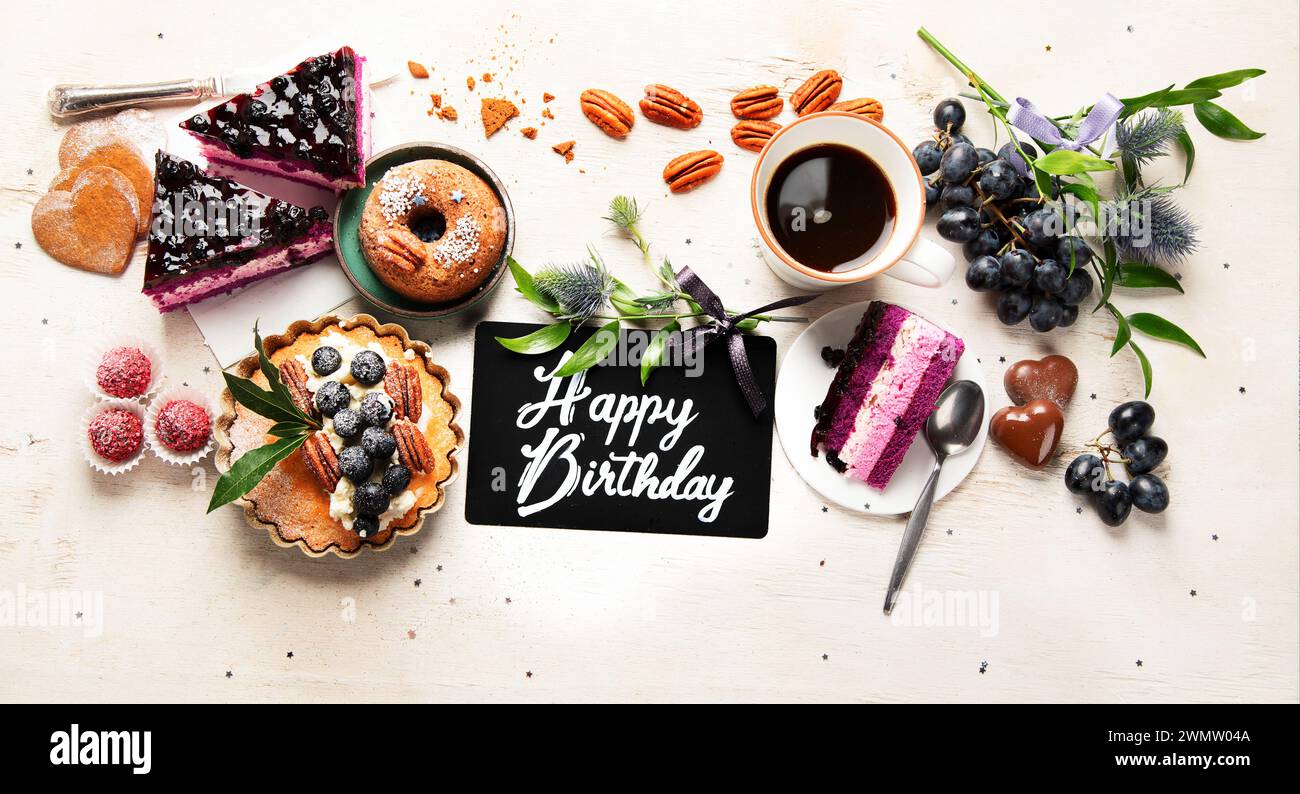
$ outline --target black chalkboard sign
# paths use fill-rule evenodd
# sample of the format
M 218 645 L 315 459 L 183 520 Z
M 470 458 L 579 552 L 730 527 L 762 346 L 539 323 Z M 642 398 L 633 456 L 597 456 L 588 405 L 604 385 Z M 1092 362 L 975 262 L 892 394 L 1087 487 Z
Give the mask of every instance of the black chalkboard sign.
M 595 328 L 579 328 L 561 347 L 542 355 L 525 355 L 506 350 L 493 337 L 515 338 L 542 327 L 520 323 L 484 322 L 476 327 L 466 517 L 473 524 L 531 526 L 753 538 L 765 537 L 768 525 L 772 436 L 772 407 L 755 420 L 735 380 L 725 343 L 716 341 L 691 361 L 681 357 L 656 371 L 644 388 L 640 382 L 639 355 L 650 334 L 624 330 L 617 348 L 602 364 L 568 378 L 550 378 L 567 351 L 573 351 L 595 332 Z M 775 382 L 775 342 L 770 337 L 748 336 L 744 340 L 757 383 L 770 400 Z

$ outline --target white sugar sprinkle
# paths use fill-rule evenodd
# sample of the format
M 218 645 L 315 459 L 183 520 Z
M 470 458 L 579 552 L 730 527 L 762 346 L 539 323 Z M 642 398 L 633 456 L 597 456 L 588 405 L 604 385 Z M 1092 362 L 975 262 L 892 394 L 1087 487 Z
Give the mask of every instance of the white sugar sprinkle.
M 390 224 L 410 212 L 414 204 L 414 199 L 422 194 L 422 187 L 419 180 L 412 177 L 394 176 L 386 176 L 382 181 L 380 187 L 379 202 L 382 215 Z
M 472 260 L 480 249 L 479 236 L 482 229 L 473 217 L 466 215 L 461 217 L 434 250 L 433 258 L 445 268 L 452 264 L 461 264 Z

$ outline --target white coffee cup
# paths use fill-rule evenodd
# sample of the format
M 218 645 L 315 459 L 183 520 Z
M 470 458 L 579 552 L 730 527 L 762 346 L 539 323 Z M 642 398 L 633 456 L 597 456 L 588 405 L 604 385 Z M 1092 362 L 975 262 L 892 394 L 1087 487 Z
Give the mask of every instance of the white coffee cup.
M 753 172 L 750 194 L 753 216 L 759 232 L 763 258 L 776 275 L 796 288 L 819 291 L 861 282 L 883 274 L 925 287 L 939 287 L 952 275 L 956 261 L 946 249 L 920 235 L 926 212 L 923 178 L 906 145 L 892 131 L 866 117 L 845 112 L 823 112 L 802 117 L 776 132 L 760 153 Z M 766 194 L 777 167 L 795 153 L 820 144 L 837 144 L 857 149 L 878 165 L 894 193 L 895 217 L 888 241 L 854 262 L 827 273 L 801 264 L 782 249 L 772 232 L 765 208 Z

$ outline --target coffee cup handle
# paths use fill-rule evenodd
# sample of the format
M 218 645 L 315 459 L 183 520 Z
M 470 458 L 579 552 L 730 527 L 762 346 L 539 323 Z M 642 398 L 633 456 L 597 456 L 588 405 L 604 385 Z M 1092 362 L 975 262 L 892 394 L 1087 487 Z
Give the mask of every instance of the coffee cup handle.
M 886 275 L 923 287 L 936 288 L 943 285 L 951 276 L 955 266 L 955 259 L 948 251 L 939 245 L 925 238 L 918 238 L 911 249 L 893 266 L 885 271 Z

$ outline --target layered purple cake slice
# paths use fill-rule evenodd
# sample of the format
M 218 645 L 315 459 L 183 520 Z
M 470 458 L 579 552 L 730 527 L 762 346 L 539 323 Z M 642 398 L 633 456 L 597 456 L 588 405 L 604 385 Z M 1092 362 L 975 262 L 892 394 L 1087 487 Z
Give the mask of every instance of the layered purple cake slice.
M 196 137 L 208 162 L 265 173 L 337 191 L 365 185 L 365 164 L 370 152 L 369 89 L 365 74 L 365 59 L 346 46 L 334 52 L 307 59 L 294 68 L 259 85 L 252 93 L 237 95 L 181 123 L 181 127 Z
M 862 317 L 823 402 L 816 410 L 817 422 L 812 435 L 811 450 L 814 457 L 823 449 L 828 463 L 843 474 L 860 479 L 879 491 L 885 489 L 929 415 L 935 410 L 937 400 L 965 348 L 962 340 L 905 308 L 874 300 Z
M 320 206 L 309 209 L 268 196 L 230 179 L 204 174 L 192 163 L 160 151 L 156 154 L 155 193 L 143 289 L 162 313 L 231 290 L 274 274 L 316 261 L 332 251 L 333 234 L 327 211 Z

